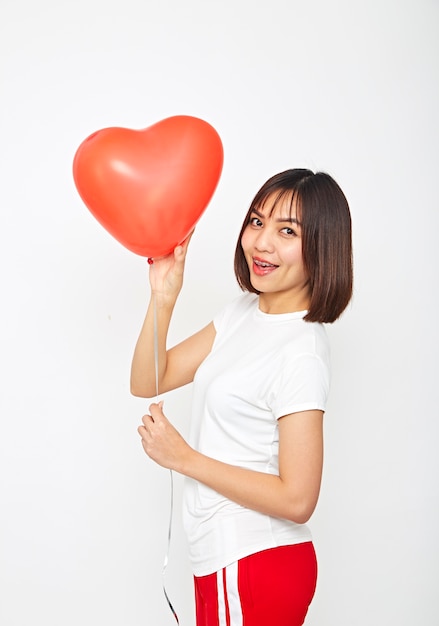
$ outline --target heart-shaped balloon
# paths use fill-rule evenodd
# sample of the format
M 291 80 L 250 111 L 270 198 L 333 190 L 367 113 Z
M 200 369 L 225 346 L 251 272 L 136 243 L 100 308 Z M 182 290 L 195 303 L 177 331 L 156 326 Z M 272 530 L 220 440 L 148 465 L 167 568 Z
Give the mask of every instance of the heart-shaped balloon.
M 223 149 L 220 137 L 213 127 L 201 119 L 189 116 L 174 116 L 163 120 L 143 130 L 136 130 L 116 127 L 99 130 L 87 138 L 79 147 L 74 157 L 73 174 L 77 189 L 86 206 L 103 227 L 122 244 L 134 253 L 151 258 L 163 256 L 169 253 L 188 236 L 206 208 L 219 181 L 223 163 Z

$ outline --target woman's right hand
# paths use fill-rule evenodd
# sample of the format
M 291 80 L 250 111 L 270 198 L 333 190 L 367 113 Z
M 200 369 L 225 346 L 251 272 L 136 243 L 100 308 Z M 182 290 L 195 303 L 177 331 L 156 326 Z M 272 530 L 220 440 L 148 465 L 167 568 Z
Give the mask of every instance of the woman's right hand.
M 173 252 L 166 256 L 155 259 L 150 266 L 149 277 L 151 290 L 155 297 L 161 304 L 174 303 L 178 296 L 182 287 L 183 281 L 185 261 L 188 247 L 192 233 L 184 240 L 184 242 L 176 247 Z
M 190 337 L 168 350 L 167 345 L 167 336 L 175 302 L 183 284 L 184 266 L 191 233 L 181 245 L 177 246 L 171 254 L 154 260 L 150 267 L 151 298 L 145 319 L 134 352 L 131 371 L 131 391 L 135 396 L 151 398 L 159 392 L 164 393 L 192 382 L 196 371 L 201 363 L 210 351 L 215 337 L 215 328 L 212 322 Z

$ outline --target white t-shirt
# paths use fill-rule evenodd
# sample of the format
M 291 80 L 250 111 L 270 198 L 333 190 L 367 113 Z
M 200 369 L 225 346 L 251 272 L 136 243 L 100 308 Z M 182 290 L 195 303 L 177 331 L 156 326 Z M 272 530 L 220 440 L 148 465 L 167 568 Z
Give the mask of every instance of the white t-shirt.
M 278 476 L 278 418 L 291 413 L 316 409 L 325 410 L 329 384 L 329 346 L 324 325 L 303 321 L 306 312 L 272 315 L 261 312 L 258 307 L 258 297 L 253 294 L 243 294 L 227 306 L 214 320 L 216 335 L 212 350 L 196 372 L 193 391 L 193 410 L 189 440 L 191 445 L 205 455 L 230 464 Z M 210 574 L 241 558 L 262 550 L 312 540 L 307 526 L 262 514 L 239 505 L 199 482 L 186 478 L 183 516 L 193 571 L 197 577 Z

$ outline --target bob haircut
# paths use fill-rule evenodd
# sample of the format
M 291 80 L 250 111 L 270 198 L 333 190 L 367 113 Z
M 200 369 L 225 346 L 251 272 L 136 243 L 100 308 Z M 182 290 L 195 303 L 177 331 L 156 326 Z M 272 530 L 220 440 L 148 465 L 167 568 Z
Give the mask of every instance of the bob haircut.
M 310 322 L 331 323 L 338 319 L 347 306 L 352 296 L 353 280 L 352 241 L 352 232 L 350 210 L 345 196 L 341 189 L 330 175 L 322 172 L 315 173 L 307 169 L 291 169 L 273 176 L 260 188 L 252 202 L 241 229 L 235 252 L 234 268 L 238 283 L 242 290 L 260 294 L 251 284 L 249 270 L 241 244 L 242 235 L 250 221 L 251 215 L 254 209 L 261 209 L 268 198 L 275 196 L 273 211 L 279 201 L 288 198 L 290 202 L 290 211 L 295 205 L 302 229 L 302 255 L 305 268 L 309 278 L 310 302 L 309 309 L 304 319 Z

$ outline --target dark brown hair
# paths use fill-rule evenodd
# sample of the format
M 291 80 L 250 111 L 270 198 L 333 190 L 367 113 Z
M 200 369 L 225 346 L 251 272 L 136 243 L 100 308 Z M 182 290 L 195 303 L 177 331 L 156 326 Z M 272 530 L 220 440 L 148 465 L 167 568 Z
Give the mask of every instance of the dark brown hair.
M 236 278 L 242 290 L 254 293 L 259 293 L 251 284 L 249 270 L 241 244 L 242 234 L 249 223 L 252 211 L 261 208 L 269 196 L 276 195 L 276 202 L 290 194 L 291 206 L 295 203 L 300 217 L 302 228 L 302 255 L 305 268 L 309 277 L 310 299 L 309 309 L 304 319 L 311 322 L 333 323 L 342 313 L 351 299 L 353 282 L 351 218 L 348 204 L 345 196 L 340 187 L 330 175 L 322 172 L 315 173 L 306 169 L 292 169 L 280 173 L 270 178 L 257 193 L 251 204 L 241 229 L 236 248 L 234 265 Z

